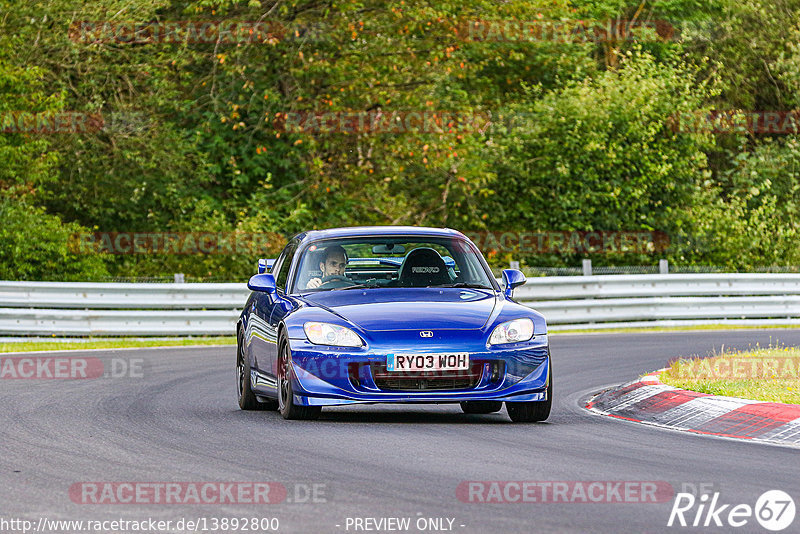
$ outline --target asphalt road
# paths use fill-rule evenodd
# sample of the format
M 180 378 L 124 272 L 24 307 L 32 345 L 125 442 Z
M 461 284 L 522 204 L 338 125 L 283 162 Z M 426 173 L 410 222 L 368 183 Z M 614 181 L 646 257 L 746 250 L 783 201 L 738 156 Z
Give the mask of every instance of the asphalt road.
M 754 343 L 800 345 L 800 331 L 772 330 L 649 334 L 563 335 L 551 337 L 556 391 L 552 415 L 545 424 L 512 425 L 504 412 L 486 416 L 463 415 L 457 405 L 369 406 L 326 409 L 317 422 L 284 421 L 276 412 L 241 412 L 235 402 L 234 347 L 91 352 L 82 354 L 111 364 L 141 366 L 134 376 L 80 380 L 0 380 L 0 527 L 3 519 L 157 519 L 168 520 L 231 517 L 279 518 L 279 532 L 355 532 L 355 518 L 410 517 L 412 533 L 419 518 L 453 518 L 452 531 L 466 533 L 727 531 L 731 529 L 666 528 L 673 500 L 655 504 L 627 503 L 472 503 L 459 501 L 455 489 L 464 481 L 666 481 L 678 492 L 683 485 L 706 484 L 720 493 L 720 503 L 753 505 L 764 490 L 786 490 L 800 504 L 800 450 L 673 432 L 590 414 L 581 407 L 591 392 L 635 378 L 639 373 L 659 368 L 676 355 L 704 354 L 721 346 L 746 348 Z M 79 482 L 281 482 L 288 490 L 287 500 L 278 504 L 77 504 L 70 498 L 70 487 Z M 753 518 L 736 532 L 767 532 Z M 317 502 L 301 502 L 311 484 L 317 484 Z M 785 532 L 800 531 L 800 517 Z M 15 532 L 9 522 L 0 531 Z

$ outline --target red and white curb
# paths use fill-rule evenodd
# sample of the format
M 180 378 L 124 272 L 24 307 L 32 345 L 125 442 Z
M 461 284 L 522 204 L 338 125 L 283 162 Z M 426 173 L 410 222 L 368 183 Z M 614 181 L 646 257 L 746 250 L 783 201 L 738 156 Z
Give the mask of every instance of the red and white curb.
M 604 391 L 596 395 L 587 403 L 586 408 L 596 413 L 630 421 L 652 424 L 695 433 L 791 445 L 800 445 L 800 405 L 766 402 L 714 395 L 684 390 L 661 383 L 658 371 L 631 382 Z

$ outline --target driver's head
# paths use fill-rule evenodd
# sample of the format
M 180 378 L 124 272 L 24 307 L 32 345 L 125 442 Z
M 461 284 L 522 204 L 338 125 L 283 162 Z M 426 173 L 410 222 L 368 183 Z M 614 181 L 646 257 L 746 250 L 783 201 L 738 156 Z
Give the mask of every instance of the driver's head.
M 335 246 L 331 246 L 326 248 L 320 267 L 323 276 L 331 276 L 333 275 L 344 276 L 347 262 L 347 257 L 346 252 L 343 247 L 337 245 Z

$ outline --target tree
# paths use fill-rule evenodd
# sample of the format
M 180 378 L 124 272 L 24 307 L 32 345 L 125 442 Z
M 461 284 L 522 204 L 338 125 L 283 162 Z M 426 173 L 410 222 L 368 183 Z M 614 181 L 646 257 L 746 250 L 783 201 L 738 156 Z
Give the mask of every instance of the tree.
M 713 92 L 713 88 L 697 80 L 697 70 L 674 60 L 668 63 L 658 63 L 648 53 L 630 52 L 618 70 L 604 71 L 593 79 L 572 83 L 561 90 L 548 93 L 527 103 L 516 103 L 508 107 L 508 114 L 526 117 L 525 128 L 502 132 L 497 138 L 497 181 L 491 185 L 496 192 L 491 210 L 495 228 L 533 231 L 549 230 L 662 231 L 675 238 L 693 225 L 693 211 L 705 209 L 698 203 L 699 193 L 710 176 L 704 151 L 714 146 L 712 135 L 702 132 L 682 132 L 675 128 L 679 114 L 695 112 Z M 623 257 L 612 254 L 598 257 L 600 262 L 625 261 Z M 627 257 L 628 261 L 652 262 L 647 256 Z

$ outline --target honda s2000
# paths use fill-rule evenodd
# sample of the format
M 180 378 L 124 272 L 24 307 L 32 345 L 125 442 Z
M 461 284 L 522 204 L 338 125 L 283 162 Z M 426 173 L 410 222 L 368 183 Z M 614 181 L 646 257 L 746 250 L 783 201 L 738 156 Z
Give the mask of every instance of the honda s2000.
M 550 414 L 553 386 L 546 322 L 541 314 L 512 300 L 514 288 L 526 282 L 523 274 L 516 270 L 504 270 L 502 290 L 476 246 L 460 232 L 448 229 L 405 227 L 363 227 L 304 232 L 292 238 L 276 261 L 262 260 L 247 286 L 252 290 L 237 325 L 238 352 L 237 357 L 238 398 L 241 409 L 278 409 L 286 419 L 311 419 L 319 417 L 322 407 L 360 403 L 459 403 L 465 413 L 484 414 L 500 411 L 504 403 L 513 422 L 544 421 Z

